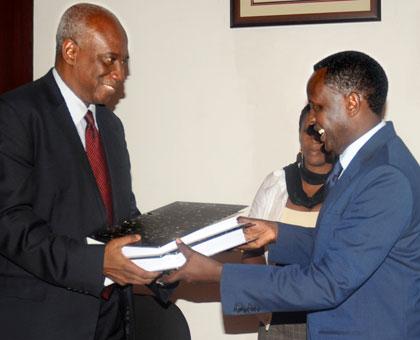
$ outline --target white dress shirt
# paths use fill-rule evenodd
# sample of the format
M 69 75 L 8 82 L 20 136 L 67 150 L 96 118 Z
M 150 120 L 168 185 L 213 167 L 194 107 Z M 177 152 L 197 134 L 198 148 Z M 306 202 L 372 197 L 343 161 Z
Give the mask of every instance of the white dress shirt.
M 87 124 L 84 117 L 89 109 L 92 112 L 95 122 L 96 127 L 98 128 L 97 124 L 96 115 L 96 109 L 95 105 L 91 104 L 87 107 L 79 97 L 67 86 L 58 73 L 54 67 L 52 72 L 55 80 L 66 103 L 68 109 L 70 113 L 84 148 L 86 148 L 85 137 L 85 132 Z
M 341 164 L 343 169 L 340 175 L 341 178 L 341 176 L 344 172 L 350 163 L 352 159 L 356 156 L 357 152 L 362 148 L 365 143 L 367 143 L 370 138 L 378 131 L 387 124 L 383 121 L 382 121 L 360 137 L 346 148 L 343 152 L 339 157 L 340 161 Z
M 54 68 L 52 72 L 55 80 L 65 101 L 82 143 L 83 146 L 86 150 L 85 136 L 85 132 L 87 123 L 84 117 L 89 109 L 94 116 L 95 122 L 96 127 L 98 128 L 97 124 L 96 115 L 96 109 L 95 105 L 91 104 L 87 107 L 83 102 L 65 83 L 61 78 L 55 68 Z M 88 237 L 86 242 L 89 244 L 103 244 Z M 104 282 L 104 286 L 107 286 L 113 283 L 113 281 L 105 276 Z

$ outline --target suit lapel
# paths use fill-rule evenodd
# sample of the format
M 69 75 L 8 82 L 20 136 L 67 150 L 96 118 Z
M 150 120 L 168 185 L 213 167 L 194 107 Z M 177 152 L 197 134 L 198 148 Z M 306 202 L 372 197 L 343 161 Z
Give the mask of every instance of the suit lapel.
M 113 202 L 114 218 L 118 223 L 118 217 L 120 216 L 117 197 L 118 195 L 118 177 L 119 159 L 118 150 L 122 150 L 116 146 L 120 138 L 115 130 L 115 125 L 112 120 L 111 113 L 106 108 L 96 105 L 96 118 L 104 150 L 109 173 L 111 183 L 112 197 Z
M 88 169 L 91 173 L 90 167 L 85 151 L 81 142 L 80 137 L 75 126 L 70 113 L 58 87 L 54 79 L 51 70 L 45 77 L 47 83 L 51 90 L 52 98 L 56 100 L 56 104 L 55 108 L 51 112 L 51 121 L 55 124 L 65 137 L 65 139 L 76 157 L 77 156 L 78 160 L 82 166 L 84 172 L 88 172 Z
M 69 147 L 82 176 L 85 174 L 90 186 L 95 192 L 97 209 L 95 211 L 101 212 L 101 216 L 105 222 L 106 218 L 106 213 L 94 175 L 91 168 L 84 148 L 79 135 L 72 119 L 70 113 L 58 87 L 54 79 L 51 70 L 45 77 L 46 82 L 50 89 L 51 99 L 56 101 L 55 109 L 50 112 L 51 116 L 51 121 L 61 132 L 68 147 Z
M 86 172 L 90 167 L 82 144 L 79 135 L 65 103 L 64 101 L 63 104 L 58 107 L 56 111 L 52 113 L 54 116 L 54 120 L 61 131 L 65 137 L 74 153 L 82 165 Z

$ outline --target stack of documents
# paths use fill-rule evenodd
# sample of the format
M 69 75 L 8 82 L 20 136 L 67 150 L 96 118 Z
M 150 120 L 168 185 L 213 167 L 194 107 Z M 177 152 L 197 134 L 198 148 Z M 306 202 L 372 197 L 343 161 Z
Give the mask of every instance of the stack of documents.
M 140 267 L 149 271 L 164 271 L 182 266 L 187 259 L 178 250 L 175 239 L 179 238 L 196 251 L 206 256 L 210 256 L 246 243 L 242 229 L 243 225 L 237 223 L 237 216 L 246 215 L 246 206 L 225 204 L 188 202 L 177 201 L 140 216 L 132 225 L 137 233 L 143 237 L 138 245 L 123 247 L 123 254 L 129 258 Z M 134 232 L 132 227 L 130 233 Z

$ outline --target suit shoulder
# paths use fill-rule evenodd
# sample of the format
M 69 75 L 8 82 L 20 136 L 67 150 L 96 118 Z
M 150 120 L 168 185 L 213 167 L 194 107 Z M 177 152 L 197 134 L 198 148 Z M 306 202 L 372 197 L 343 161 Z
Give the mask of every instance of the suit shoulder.
M 22 114 L 30 112 L 42 112 L 49 108 L 58 106 L 64 101 L 59 90 L 53 79 L 51 72 L 48 73 L 48 74 L 36 80 L 18 87 L 1 95 L 0 100 L 1 104 L 8 107 L 17 113 Z
M 420 187 L 420 168 L 418 163 L 407 147 L 401 139 L 397 135 L 385 145 L 386 147 L 387 161 L 389 165 L 397 169 L 406 177 L 414 184 L 418 187 Z
M 381 188 L 388 193 L 387 195 L 395 198 L 397 193 L 411 199 L 420 200 L 420 169 L 417 162 L 399 137 L 395 136 L 389 140 L 376 150 L 367 158 L 362 162 L 362 169 L 356 179 L 357 187 L 363 191 L 367 188 Z
M 97 112 L 100 116 L 103 121 L 110 126 L 119 130 L 124 131 L 123 125 L 121 119 L 112 111 L 105 106 L 103 105 L 97 105 Z

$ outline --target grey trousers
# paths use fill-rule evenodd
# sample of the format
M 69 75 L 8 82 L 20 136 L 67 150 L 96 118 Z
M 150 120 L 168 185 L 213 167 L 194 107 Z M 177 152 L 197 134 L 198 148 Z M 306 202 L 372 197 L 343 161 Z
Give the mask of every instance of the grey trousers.
M 270 325 L 268 330 L 263 326 L 259 327 L 258 334 L 258 340 L 306 340 L 306 323 L 298 323 L 294 324 L 280 324 Z

